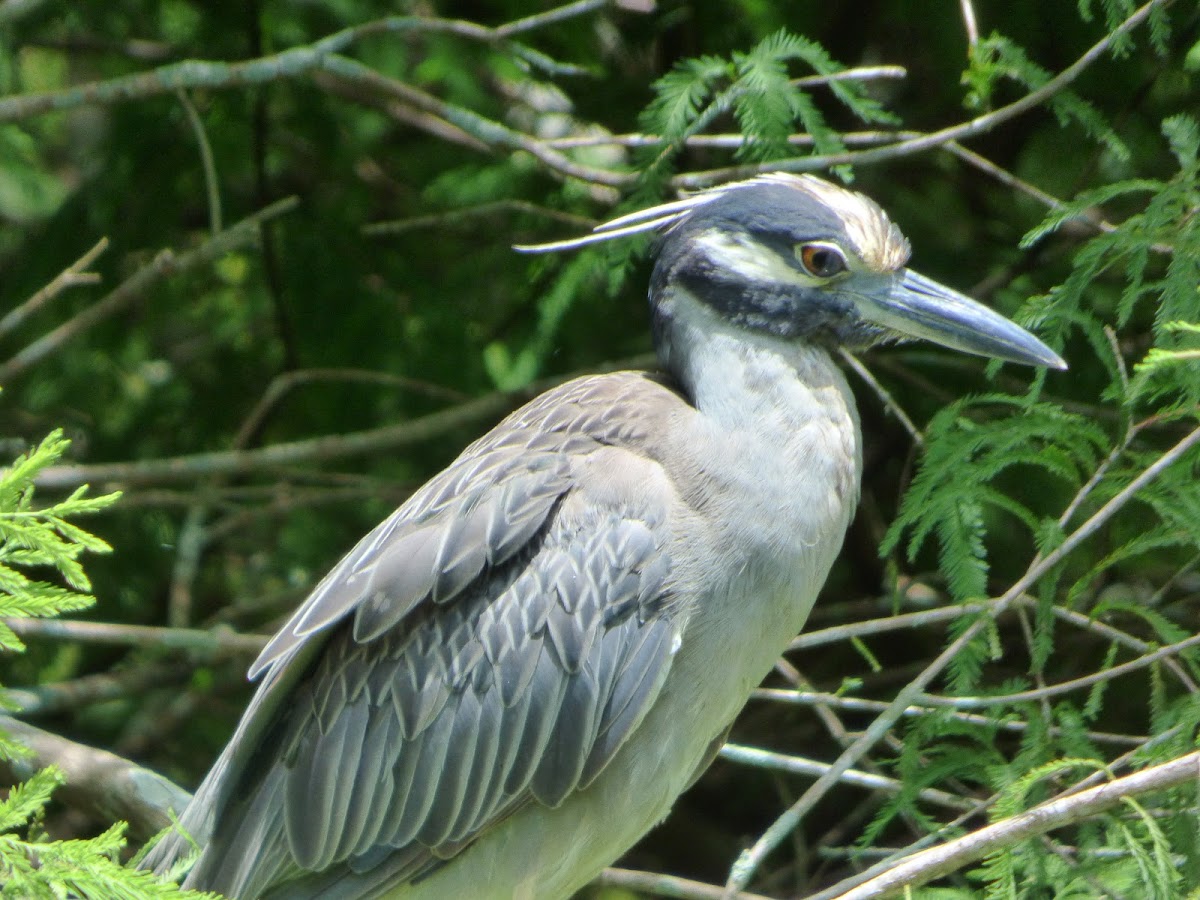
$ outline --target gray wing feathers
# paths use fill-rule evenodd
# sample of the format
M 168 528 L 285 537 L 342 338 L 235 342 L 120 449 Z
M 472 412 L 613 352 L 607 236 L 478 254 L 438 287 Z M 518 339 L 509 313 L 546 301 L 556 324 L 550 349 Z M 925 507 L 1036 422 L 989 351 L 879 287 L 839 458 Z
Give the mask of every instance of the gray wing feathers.
M 193 817 L 207 826 L 215 808 L 221 825 L 187 884 L 248 896 L 368 896 L 422 874 L 527 802 L 555 805 L 596 778 L 654 703 L 679 642 L 679 605 L 671 593 L 666 545 L 672 497 L 605 493 L 575 480 L 578 461 L 597 450 L 646 439 L 635 416 L 609 418 L 612 405 L 651 391 L 654 402 L 679 403 L 675 396 L 644 376 L 630 374 L 576 382 L 526 407 L 472 447 L 363 540 L 335 567 L 265 650 L 251 672 L 270 671 L 221 761 L 198 794 Z M 649 483 L 665 484 L 653 462 L 632 456 Z
M 669 660 L 673 654 L 676 635 L 671 629 L 659 627 L 647 627 L 636 639 L 625 646 L 619 665 L 624 668 L 613 678 L 614 688 L 609 696 L 600 729 L 590 749 L 588 758 L 580 776 L 580 786 L 585 787 L 593 781 L 641 719 L 665 677 Z
M 269 642 L 249 671 L 252 679 L 314 635 L 356 611 L 356 637 L 367 641 L 406 616 L 426 597 L 433 593 L 443 603 L 478 575 L 483 562 L 496 566 L 518 552 L 541 528 L 555 503 L 571 486 L 569 457 L 591 451 L 599 444 L 622 445 L 646 441 L 647 410 L 680 405 L 679 396 L 646 373 L 617 373 L 603 377 L 578 379 L 540 396 L 467 448 L 452 464 L 417 492 L 391 516 L 369 533 L 325 576 L 299 610 Z M 613 409 L 629 404 L 644 415 L 612 415 Z M 484 540 L 474 541 L 483 528 Z
M 430 858 L 450 854 L 515 806 L 533 799 L 553 807 L 596 777 L 648 709 L 669 666 L 678 625 L 664 612 L 664 567 L 661 553 L 646 522 L 613 516 L 557 536 L 553 530 L 507 585 L 407 623 L 417 636 L 389 633 L 367 646 L 347 640 L 331 645 L 312 685 L 323 686 L 324 694 L 308 698 L 309 713 L 293 725 L 293 762 L 286 775 L 285 824 L 290 848 L 301 868 L 319 869 L 372 852 L 379 844 L 401 849 L 415 842 L 427 849 Z M 395 643 L 406 649 L 389 667 L 376 664 L 392 658 Z M 329 823 L 350 823 L 337 834 L 329 833 Z M 437 709 L 430 715 L 411 717 L 411 709 Z M 356 693 L 346 685 L 364 684 Z
M 321 581 L 302 607 L 268 644 L 251 669 L 252 678 L 308 638 L 354 613 L 354 638 L 360 642 L 371 641 L 406 617 L 427 597 L 443 604 L 460 593 L 489 566 L 501 565 L 513 556 L 542 528 L 555 503 L 570 486 L 569 464 L 556 445 L 540 448 L 522 444 L 502 446 L 472 459 L 470 450 L 358 543 L 352 551 Z
M 229 885 L 238 885 L 239 895 L 256 897 L 269 886 L 296 869 L 288 851 L 286 836 L 278 817 L 269 813 L 282 803 L 284 780 L 281 773 L 273 773 L 261 786 L 250 803 L 248 813 L 239 820 L 231 833 L 221 835 L 221 841 L 234 847 L 255 848 L 255 854 L 223 854 L 203 853 L 184 884 L 205 883 L 216 880 Z

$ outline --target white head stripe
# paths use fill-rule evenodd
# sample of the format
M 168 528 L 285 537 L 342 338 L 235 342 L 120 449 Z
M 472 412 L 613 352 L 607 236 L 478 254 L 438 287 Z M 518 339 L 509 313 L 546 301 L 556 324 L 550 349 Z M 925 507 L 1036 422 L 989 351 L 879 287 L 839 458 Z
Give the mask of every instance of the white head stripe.
M 860 194 L 840 187 L 815 176 L 775 172 L 701 191 L 682 198 L 623 215 L 596 226 L 590 235 L 541 244 L 514 246 L 515 250 L 525 253 L 542 253 L 573 249 L 644 232 L 669 229 L 686 218 L 697 208 L 731 191 L 756 185 L 775 184 L 801 191 L 837 213 L 860 256 L 871 266 L 880 270 L 897 269 L 908 260 L 908 243 L 876 204 Z

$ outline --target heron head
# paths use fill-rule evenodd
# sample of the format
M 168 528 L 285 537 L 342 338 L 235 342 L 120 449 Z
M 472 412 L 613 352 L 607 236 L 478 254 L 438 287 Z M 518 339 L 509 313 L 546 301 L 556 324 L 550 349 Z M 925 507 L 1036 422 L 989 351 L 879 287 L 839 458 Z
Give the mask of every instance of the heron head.
M 667 228 L 659 252 L 651 294 L 669 295 L 673 285 L 737 326 L 786 338 L 801 339 L 856 349 L 883 342 L 920 338 L 965 352 L 1024 364 L 1066 368 L 1060 357 L 1033 335 L 987 307 L 908 268 L 910 244 L 885 212 L 870 199 L 815 177 L 773 174 L 695 195 L 699 202 Z
M 1030 365 L 1067 368 L 1062 359 L 1034 335 L 987 307 L 908 268 L 909 243 L 876 202 L 812 175 L 774 173 L 692 194 L 686 198 L 629 214 L 597 227 L 591 235 L 525 250 L 567 249 L 643 231 L 662 231 L 650 293 L 658 332 L 679 318 L 704 309 L 739 328 L 776 337 L 858 349 L 883 342 L 922 339 L 965 352 Z

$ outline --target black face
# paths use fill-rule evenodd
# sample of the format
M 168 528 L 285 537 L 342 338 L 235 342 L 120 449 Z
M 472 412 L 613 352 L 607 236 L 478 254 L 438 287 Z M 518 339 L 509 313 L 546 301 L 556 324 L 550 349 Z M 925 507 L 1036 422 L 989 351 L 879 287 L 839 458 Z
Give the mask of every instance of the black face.
M 862 276 L 851 270 L 852 239 L 837 212 L 799 189 L 764 183 L 737 189 L 700 207 L 662 238 L 650 296 L 665 297 L 668 283 L 681 287 L 724 319 L 740 327 L 786 339 L 799 339 L 826 344 L 859 347 L 875 343 L 885 336 L 885 330 L 862 319 L 847 290 Z M 743 266 L 713 250 L 713 241 L 726 245 L 738 245 L 747 262 Z M 670 309 L 655 309 L 656 329 L 667 326 L 658 319 L 672 315 Z

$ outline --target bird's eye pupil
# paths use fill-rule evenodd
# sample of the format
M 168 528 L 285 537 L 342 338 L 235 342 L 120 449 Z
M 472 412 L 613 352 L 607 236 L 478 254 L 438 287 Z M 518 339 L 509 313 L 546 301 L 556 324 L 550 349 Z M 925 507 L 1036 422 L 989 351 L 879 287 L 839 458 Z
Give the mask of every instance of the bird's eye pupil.
M 800 247 L 798 256 L 802 265 L 809 274 L 817 277 L 828 278 L 838 274 L 846 269 L 845 259 L 838 250 L 827 245 L 815 244 L 807 244 Z

